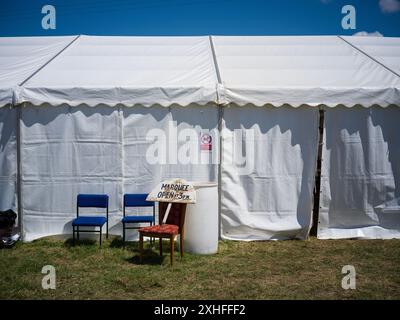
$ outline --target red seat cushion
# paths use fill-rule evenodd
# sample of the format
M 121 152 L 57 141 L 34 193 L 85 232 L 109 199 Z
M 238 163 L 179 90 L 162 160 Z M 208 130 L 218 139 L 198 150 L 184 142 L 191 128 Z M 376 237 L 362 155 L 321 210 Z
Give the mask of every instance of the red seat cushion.
M 179 227 L 176 225 L 167 224 L 163 224 L 161 225 L 157 225 L 141 228 L 139 230 L 140 233 L 149 233 L 163 235 L 174 235 L 178 234 L 179 230 Z

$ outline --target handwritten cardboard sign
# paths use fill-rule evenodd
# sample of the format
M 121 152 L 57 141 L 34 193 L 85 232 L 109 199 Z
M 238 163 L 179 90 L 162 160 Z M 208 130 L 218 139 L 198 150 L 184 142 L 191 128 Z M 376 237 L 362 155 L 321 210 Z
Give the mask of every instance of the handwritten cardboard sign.
M 163 202 L 176 203 L 196 203 L 196 193 L 194 188 L 192 184 L 188 182 L 183 179 L 173 179 L 166 181 L 162 182 L 155 188 L 148 195 L 146 200 L 151 201 Z

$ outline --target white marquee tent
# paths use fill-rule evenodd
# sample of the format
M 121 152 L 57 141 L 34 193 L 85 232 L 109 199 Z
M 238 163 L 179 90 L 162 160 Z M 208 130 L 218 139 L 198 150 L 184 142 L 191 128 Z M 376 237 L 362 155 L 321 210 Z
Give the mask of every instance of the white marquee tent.
M 242 240 L 306 238 L 311 227 L 314 182 L 317 163 L 319 110 L 324 110 L 321 196 L 318 229 L 318 238 L 400 238 L 400 127 L 397 123 L 400 118 L 400 38 L 386 38 L 322 36 L 307 37 L 107 37 L 83 36 L 0 38 L 0 210 L 18 209 L 25 241 L 60 233 L 71 233 L 71 221 L 75 215 L 75 200 L 78 193 L 107 193 L 110 197 L 110 233 L 120 234 L 121 202 L 123 193 L 148 192 L 162 179 L 180 177 L 193 181 L 219 181 L 221 238 Z M 150 129 L 162 129 L 169 134 L 164 138 L 178 148 L 186 142 L 175 138 L 171 123 L 175 123 L 179 134 L 189 127 L 198 132 L 220 132 L 221 136 L 214 139 L 213 153 L 222 163 L 176 163 L 174 154 L 168 154 L 168 163 L 150 165 L 145 156 L 151 142 L 146 137 Z

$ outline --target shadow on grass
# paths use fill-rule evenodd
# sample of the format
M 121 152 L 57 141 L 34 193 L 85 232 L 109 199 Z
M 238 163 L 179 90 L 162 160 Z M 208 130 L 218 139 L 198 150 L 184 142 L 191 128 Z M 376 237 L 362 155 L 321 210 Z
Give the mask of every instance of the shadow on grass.
M 89 239 L 75 240 L 75 245 L 72 238 L 68 239 L 64 242 L 64 246 L 68 248 L 70 248 L 76 246 L 89 246 L 100 245 L 98 241 Z
M 115 237 L 110 243 L 110 248 L 123 248 L 133 253 L 133 256 L 124 260 L 128 262 L 137 265 L 162 265 L 166 255 L 160 256 L 154 249 L 159 247 L 154 243 L 145 242 L 143 252 L 143 263 L 140 262 L 140 258 L 139 241 L 125 241 L 125 244 L 121 237 Z M 166 254 L 170 252 L 168 251 Z
M 125 248 L 139 251 L 139 241 L 125 241 L 125 244 L 121 237 L 115 237 L 111 242 L 110 244 L 110 248 Z M 155 247 L 156 245 L 158 248 L 158 240 L 156 244 L 156 242 L 150 243 L 149 241 L 145 241 L 144 244 L 145 248 L 147 246 Z
M 132 248 L 132 243 L 128 242 L 125 241 L 125 245 L 124 242 L 120 237 L 112 239 L 112 240 L 110 244 L 110 248 L 130 248 L 128 249 Z
M 162 265 L 164 260 L 166 257 L 165 255 L 161 256 L 157 254 L 151 249 L 144 249 L 143 252 L 143 259 L 141 263 L 139 253 L 137 253 L 133 256 L 129 258 L 125 259 L 127 262 L 137 265 Z

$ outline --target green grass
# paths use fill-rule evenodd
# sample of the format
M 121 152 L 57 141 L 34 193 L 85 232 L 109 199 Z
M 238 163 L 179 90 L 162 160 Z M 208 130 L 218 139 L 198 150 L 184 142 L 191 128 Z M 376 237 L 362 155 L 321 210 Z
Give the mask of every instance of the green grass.
M 118 237 L 105 242 L 101 248 L 97 243 L 88 242 L 72 247 L 69 241 L 47 238 L 29 243 L 18 243 L 14 248 L 0 250 L 0 299 L 7 299 L 400 299 L 400 240 L 319 240 L 312 238 L 306 241 L 288 241 L 246 242 L 220 241 L 218 254 L 207 256 L 185 254 L 182 261 L 177 254 L 173 267 L 170 266 L 168 252 L 162 258 L 157 255 L 157 244 L 152 250 L 147 243 L 144 264 L 139 264 L 138 258 L 137 243 L 132 243 L 124 250 Z M 357 290 L 342 290 L 341 285 L 342 276 L 341 271 L 343 265 L 355 265 L 357 276 Z M 43 266 L 50 264 L 56 268 L 57 286 L 56 290 L 44 290 L 41 286 L 42 277 L 41 270 Z M 163 249 L 169 250 L 166 242 Z

